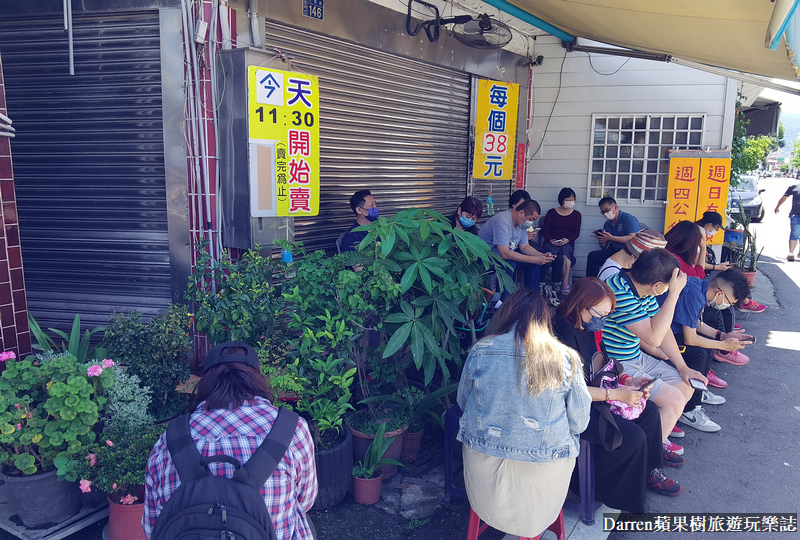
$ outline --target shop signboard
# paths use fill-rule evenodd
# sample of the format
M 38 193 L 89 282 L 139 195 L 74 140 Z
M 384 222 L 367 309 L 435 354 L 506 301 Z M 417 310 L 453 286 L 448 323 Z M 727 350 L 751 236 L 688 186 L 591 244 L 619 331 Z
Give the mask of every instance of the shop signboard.
M 254 66 L 248 66 L 248 113 L 250 156 L 250 188 L 251 216 L 256 217 L 295 216 L 316 216 L 319 212 L 319 97 L 317 77 L 303 74 Z
M 519 95 L 519 84 L 482 80 L 478 84 L 476 111 L 476 130 L 472 177 L 479 179 L 494 180 L 511 180 L 513 175 Z

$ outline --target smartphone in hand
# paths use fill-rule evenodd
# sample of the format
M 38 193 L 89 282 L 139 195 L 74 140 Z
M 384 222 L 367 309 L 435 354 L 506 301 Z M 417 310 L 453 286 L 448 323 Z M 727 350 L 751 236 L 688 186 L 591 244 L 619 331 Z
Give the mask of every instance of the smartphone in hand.
M 638 390 L 639 391 L 643 391 L 651 387 L 655 382 L 661 378 L 661 374 L 657 374 L 656 376 L 649 381 L 642 385 Z
M 697 390 L 708 390 L 707 386 L 700 380 L 698 379 L 690 378 L 689 381 L 692 387 L 693 388 Z

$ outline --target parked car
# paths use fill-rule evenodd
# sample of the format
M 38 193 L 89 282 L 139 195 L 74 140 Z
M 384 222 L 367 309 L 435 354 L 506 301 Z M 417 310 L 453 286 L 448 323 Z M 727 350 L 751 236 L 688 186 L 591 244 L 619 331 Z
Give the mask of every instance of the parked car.
M 753 222 L 759 222 L 763 219 L 765 212 L 763 202 L 761 195 L 766 189 L 758 189 L 758 179 L 754 176 L 741 176 L 739 184 L 729 192 L 729 214 L 737 214 L 739 211 L 739 206 L 736 201 L 741 201 L 745 213 L 750 217 Z

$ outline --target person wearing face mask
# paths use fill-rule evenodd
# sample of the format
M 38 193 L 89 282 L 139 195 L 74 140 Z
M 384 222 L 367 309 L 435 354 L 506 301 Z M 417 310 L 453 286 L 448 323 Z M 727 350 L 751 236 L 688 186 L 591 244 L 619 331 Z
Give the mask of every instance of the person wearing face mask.
M 726 261 L 719 264 L 716 263 L 716 257 L 713 251 L 707 248 L 707 243 L 722 229 L 723 225 L 722 216 L 717 212 L 710 211 L 703 214 L 700 220 L 694 222 L 701 230 L 703 241 L 701 245 L 701 255 L 700 260 L 707 274 L 713 271 L 723 271 L 731 268 L 730 263 Z
M 575 263 L 574 249 L 575 243 L 580 234 L 581 222 L 581 213 L 574 209 L 576 197 L 575 192 L 570 188 L 566 187 L 560 190 L 558 197 L 559 207 L 550 209 L 545 216 L 542 226 L 543 250 L 556 256 L 556 261 L 552 266 L 552 280 L 554 284 L 561 283 L 561 294 L 566 295 L 570 294 L 571 270 Z M 557 261 L 561 257 L 561 264 Z
M 478 236 L 490 246 L 491 250 L 511 265 L 507 271 L 512 280 L 517 266 L 523 264 L 542 265 L 553 261 L 554 255 L 547 253 L 541 253 L 529 244 L 527 232 L 528 228 L 533 226 L 540 213 L 540 206 L 535 200 L 529 200 L 521 203 L 515 208 L 511 208 L 503 212 L 498 213 L 486 222 L 479 231 Z M 528 288 L 538 290 L 539 286 L 538 272 L 534 273 L 525 270 L 523 285 Z M 508 295 L 507 290 L 503 297 Z
M 680 265 L 676 257 L 664 249 L 657 248 L 642 252 L 630 270 L 623 270 L 606 281 L 616 296 L 616 309 L 609 315 L 604 328 L 602 340 L 611 357 L 621 362 L 625 373 L 635 377 L 661 375 L 661 379 L 654 382 L 649 397 L 659 406 L 664 450 L 683 454 L 683 448 L 667 439 L 694 390 L 688 382 L 693 378 L 707 383 L 706 376 L 686 365 L 674 336 L 670 329 L 677 300 L 686 283 L 686 275 L 680 271 Z M 659 305 L 656 296 L 666 295 L 663 304 Z
M 726 333 L 716 329 L 702 322 L 701 317 L 705 308 L 724 310 L 748 294 L 750 289 L 746 279 L 739 269 L 730 269 L 719 273 L 710 281 L 689 276 L 686 286 L 681 292 L 676 305 L 671 329 L 679 347 L 686 346 L 682 356 L 688 366 L 702 373 L 709 372 L 711 352 L 720 350 L 729 351 L 739 351 L 751 342 L 746 335 L 737 331 Z M 704 432 L 715 432 L 721 429 L 719 425 L 708 418 L 702 405 L 719 405 L 725 403 L 725 398 L 714 394 L 708 390 L 695 390 L 685 407 L 679 422 Z M 742 353 L 737 353 L 746 358 Z
M 461 202 L 455 212 L 451 215 L 450 220 L 452 227 L 461 230 L 469 232 L 476 235 L 478 234 L 478 229 L 476 222 L 482 216 L 482 204 L 478 199 L 468 196 Z
M 375 199 L 369 190 L 358 190 L 350 199 L 350 206 L 356 216 L 354 223 L 348 231 L 343 235 L 338 243 L 341 252 L 352 251 L 356 251 L 359 244 L 369 234 L 365 231 L 353 231 L 357 227 L 368 224 L 378 219 L 379 215 L 379 210 Z
M 582 358 L 584 375 L 592 401 L 592 407 L 589 425 L 580 438 L 594 444 L 596 499 L 611 507 L 635 513 L 643 512 L 646 488 L 663 495 L 676 496 L 683 490 L 679 484 L 666 476 L 662 470 L 663 466 L 680 467 L 686 460 L 674 452 L 665 451 L 662 446 L 662 429 L 658 406 L 647 398 L 650 392 L 637 390 L 651 379 L 647 377 L 632 377 L 621 373 L 621 368 L 608 354 L 600 338 L 607 316 L 615 310 L 616 298 L 609 286 L 597 278 L 587 277 L 576 281 L 569 297 L 559 304 L 556 314 L 555 333 L 561 342 L 577 351 Z M 620 402 L 641 407 L 642 399 L 646 400 L 644 408 L 636 419 L 628 419 L 611 412 L 611 405 Z M 573 476 L 573 484 L 577 479 L 577 471 Z
M 615 200 L 610 197 L 603 197 L 598 203 L 601 213 L 606 220 L 601 232 L 594 235 L 597 239 L 601 249 L 590 252 L 587 257 L 586 276 L 596 277 L 600 268 L 607 258 L 622 249 L 623 245 L 637 232 L 641 229 L 639 222 L 633 215 L 620 211 Z

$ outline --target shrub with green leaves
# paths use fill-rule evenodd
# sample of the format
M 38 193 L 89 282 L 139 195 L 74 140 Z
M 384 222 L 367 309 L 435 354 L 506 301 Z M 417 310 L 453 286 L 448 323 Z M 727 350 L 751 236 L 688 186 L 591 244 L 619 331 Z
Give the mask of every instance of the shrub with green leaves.
M 100 412 L 105 402 L 101 389 L 109 389 L 113 384 L 112 372 L 97 365 L 88 366 L 81 363 L 71 354 L 40 360 L 32 356 L 23 360 L 7 359 L 5 371 L 0 376 L 0 461 L 7 473 L 29 475 L 52 468 L 56 457 L 71 459 L 81 452 L 83 446 L 96 440 L 92 429 L 98 421 Z
M 283 302 L 280 288 L 273 285 L 273 263 L 271 259 L 262 255 L 257 247 L 242 254 L 238 261 L 234 261 L 227 252 L 218 260 L 214 260 L 208 252 L 208 242 L 206 241 L 196 247 L 197 261 L 184 298 L 194 303 L 195 323 L 198 331 L 207 335 L 210 343 L 217 344 L 232 340 L 245 342 L 253 346 L 272 333 L 282 309 Z
M 187 308 L 181 305 L 171 304 L 164 314 L 160 315 L 147 324 L 141 320 L 141 312 L 114 315 L 107 325 L 105 337 L 109 352 L 118 363 L 127 364 L 129 373 L 146 382 L 152 391 L 152 401 L 149 413 L 160 419 L 180 410 L 183 403 L 182 396 L 176 391 L 176 387 L 189 378 L 190 370 L 183 360 L 191 347 L 191 336 L 190 318 Z
M 108 390 L 106 403 L 102 420 L 106 430 L 115 433 L 127 433 L 136 432 L 153 423 L 155 419 L 147 412 L 150 408 L 152 391 L 149 386 L 141 386 L 141 382 L 138 376 L 126 372 L 121 369 L 113 369 L 114 384 Z

